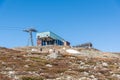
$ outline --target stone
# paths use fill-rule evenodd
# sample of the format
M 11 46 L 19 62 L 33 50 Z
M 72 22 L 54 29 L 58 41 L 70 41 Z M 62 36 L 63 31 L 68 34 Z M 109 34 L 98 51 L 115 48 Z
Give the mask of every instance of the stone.
M 93 75 L 89 76 L 92 78 L 95 78 L 95 76 Z
M 105 62 L 103 62 L 102 65 L 103 67 L 107 67 L 109 65 Z
M 83 77 L 79 78 L 79 80 L 88 80 L 88 78 L 86 77 Z
M 28 68 L 29 66 L 28 65 L 24 65 L 24 67 Z
M 85 63 L 81 61 L 81 63 L 79 64 L 84 65 Z
M 52 67 L 52 65 L 50 64 L 45 65 L 48 67 Z
M 83 72 L 84 76 L 88 76 L 90 74 L 87 72 Z
M 37 52 L 38 50 L 33 48 L 32 50 L 31 48 L 31 52 Z
M 58 56 L 58 54 L 56 53 L 52 53 L 48 55 L 48 58 L 56 59 Z

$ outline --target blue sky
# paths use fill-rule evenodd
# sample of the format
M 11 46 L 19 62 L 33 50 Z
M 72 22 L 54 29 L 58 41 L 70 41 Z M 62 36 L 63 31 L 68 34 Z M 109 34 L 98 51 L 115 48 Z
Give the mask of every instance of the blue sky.
M 92 42 L 95 48 L 99 49 L 103 51 L 108 51 L 119 52 L 120 50 L 120 4 L 120 0 L 0 0 L 0 46 L 8 47 L 27 46 L 28 34 L 22 31 L 22 29 L 27 29 L 25 28 L 31 27 L 36 28 L 39 32 L 44 31 L 51 31 L 57 34 L 72 43 L 71 44 L 71 45 L 75 45 L 84 43 L 88 42 Z M 34 32 L 34 43 L 36 43 L 35 34 Z

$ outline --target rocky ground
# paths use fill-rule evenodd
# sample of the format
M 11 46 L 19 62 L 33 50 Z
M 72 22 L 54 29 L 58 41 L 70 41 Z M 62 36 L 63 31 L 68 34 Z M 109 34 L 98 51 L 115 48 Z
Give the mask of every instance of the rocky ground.
M 120 80 L 120 55 L 116 54 L 108 53 L 104 52 L 94 49 L 79 48 L 75 48 L 60 46 L 50 46 L 46 47 L 25 47 L 10 49 L 5 48 L 1 47 L 0 50 L 0 80 Z

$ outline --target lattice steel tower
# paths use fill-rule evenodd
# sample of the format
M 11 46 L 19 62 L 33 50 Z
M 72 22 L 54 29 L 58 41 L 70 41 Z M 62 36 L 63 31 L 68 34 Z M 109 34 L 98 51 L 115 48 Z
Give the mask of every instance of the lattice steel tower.
M 33 28 L 29 28 L 22 31 L 30 33 L 29 34 L 28 44 L 29 46 L 29 42 L 31 42 L 31 46 L 34 46 L 33 39 L 32 31 L 33 32 L 37 32 L 37 30 Z

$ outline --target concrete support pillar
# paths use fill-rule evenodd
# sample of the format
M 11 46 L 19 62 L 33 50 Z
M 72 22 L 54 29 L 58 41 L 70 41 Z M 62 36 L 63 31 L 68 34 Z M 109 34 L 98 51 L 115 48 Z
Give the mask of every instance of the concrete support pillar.
M 37 41 L 37 46 L 42 46 L 42 41 L 43 40 L 39 39 Z

